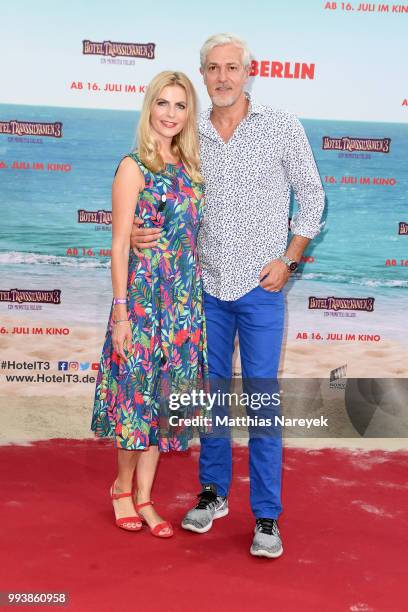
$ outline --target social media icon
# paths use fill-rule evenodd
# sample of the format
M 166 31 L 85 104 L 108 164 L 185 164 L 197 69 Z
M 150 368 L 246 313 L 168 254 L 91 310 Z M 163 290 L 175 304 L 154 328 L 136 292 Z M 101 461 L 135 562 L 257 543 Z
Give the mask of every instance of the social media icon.
M 93 362 L 92 365 L 91 369 L 94 370 L 99 370 L 99 362 Z
M 68 362 L 66 361 L 59 361 L 58 364 L 58 370 L 63 371 L 68 370 Z
M 76 361 L 73 361 L 69 362 L 69 369 L 74 370 L 78 370 L 79 368 L 79 363 Z
M 81 362 L 80 364 L 80 368 L 81 370 L 85 370 L 89 368 L 90 364 L 89 362 Z

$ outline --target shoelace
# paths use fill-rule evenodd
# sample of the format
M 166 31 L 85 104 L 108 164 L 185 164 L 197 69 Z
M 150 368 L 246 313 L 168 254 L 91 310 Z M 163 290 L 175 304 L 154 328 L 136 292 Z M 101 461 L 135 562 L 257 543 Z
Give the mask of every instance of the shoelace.
M 257 526 L 261 532 L 266 534 L 269 535 L 277 535 L 278 533 L 277 521 L 275 519 L 261 518 L 256 521 Z
M 207 509 L 208 506 L 216 501 L 217 497 L 213 492 L 209 491 L 205 491 L 201 493 L 197 496 L 200 498 L 198 504 L 196 505 L 196 509 Z

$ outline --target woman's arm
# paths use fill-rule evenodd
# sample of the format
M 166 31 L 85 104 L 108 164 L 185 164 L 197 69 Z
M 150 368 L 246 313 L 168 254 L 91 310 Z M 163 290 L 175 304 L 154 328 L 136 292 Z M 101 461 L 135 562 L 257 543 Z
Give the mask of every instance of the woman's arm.
M 130 158 L 125 158 L 120 164 L 112 186 L 112 254 L 111 271 L 113 294 L 114 298 L 126 298 L 127 292 L 128 265 L 130 244 L 130 237 L 137 199 L 140 192 L 144 187 L 144 178 L 135 161 Z M 114 325 L 112 337 L 114 349 L 122 358 L 126 359 L 123 348 L 125 341 L 129 351 L 131 347 L 131 334 L 130 323 L 123 322 Z M 114 321 L 124 321 L 128 320 L 126 304 L 116 304 L 114 308 Z

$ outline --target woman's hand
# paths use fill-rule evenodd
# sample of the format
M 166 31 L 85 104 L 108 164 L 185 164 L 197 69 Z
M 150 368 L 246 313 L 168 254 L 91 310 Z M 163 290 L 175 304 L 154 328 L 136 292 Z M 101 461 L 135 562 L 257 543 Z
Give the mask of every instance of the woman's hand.
M 126 322 L 116 323 L 113 324 L 112 338 L 113 346 L 115 351 L 123 360 L 127 361 L 127 357 L 125 353 L 125 347 L 129 354 L 132 349 L 132 336 L 131 325 L 130 320 Z

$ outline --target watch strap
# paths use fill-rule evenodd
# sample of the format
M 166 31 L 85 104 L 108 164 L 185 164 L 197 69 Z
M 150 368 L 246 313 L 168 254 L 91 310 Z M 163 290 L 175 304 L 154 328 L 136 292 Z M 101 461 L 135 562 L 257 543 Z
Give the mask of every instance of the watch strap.
M 297 261 L 291 259 L 285 255 L 281 255 L 279 258 L 288 268 L 290 272 L 292 272 L 296 270 L 298 266 L 298 262 L 295 262 Z

